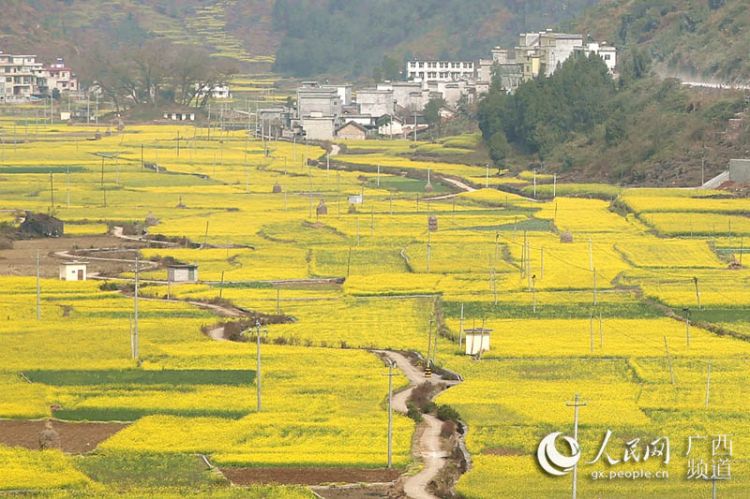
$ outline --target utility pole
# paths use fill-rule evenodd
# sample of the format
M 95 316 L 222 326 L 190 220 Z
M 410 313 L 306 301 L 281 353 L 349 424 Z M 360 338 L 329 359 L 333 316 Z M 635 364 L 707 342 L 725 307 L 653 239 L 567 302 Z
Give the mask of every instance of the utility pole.
M 347 263 L 347 274 L 346 272 L 347 278 L 350 276 L 351 260 L 352 252 L 352 248 L 350 245 L 349 249 Z
M 705 399 L 705 407 L 707 408 L 709 407 L 710 393 L 710 388 L 711 368 L 711 364 L 709 361 L 707 368 L 706 394 Z
M 438 342 L 439 334 L 440 330 L 439 323 L 435 317 L 434 322 L 435 332 L 434 337 L 434 341 L 432 353 L 432 365 L 435 365 L 436 355 L 438 347 Z M 431 322 L 431 328 L 432 326 L 432 320 Z
M 579 408 L 588 405 L 585 403 L 580 401 L 579 394 L 575 394 L 574 401 L 572 402 L 567 402 L 566 405 L 574 408 L 574 433 L 573 438 L 577 444 L 578 438 Z M 573 467 L 572 482 L 572 498 L 576 499 L 577 495 L 577 465 Z
M 257 349 L 257 361 L 256 365 L 257 369 L 256 376 L 257 404 L 257 412 L 261 412 L 262 406 L 261 376 L 261 326 L 260 321 L 256 321 Z
M 459 348 L 461 348 L 462 344 L 463 337 L 464 323 L 464 305 L 462 302 L 461 307 L 460 317 L 459 328 Z
M 41 320 L 41 299 L 40 276 L 40 253 L 37 249 L 36 260 L 36 316 L 37 320 Z
M 428 346 L 426 358 L 426 367 L 429 367 L 431 365 L 432 349 L 433 340 L 432 339 L 432 326 L 433 320 L 431 317 L 429 321 L 428 332 Z
M 593 298 L 594 306 L 598 306 L 598 297 L 597 280 L 597 276 L 596 269 L 593 269 Z
M 544 248 L 543 245 L 540 249 L 540 279 L 544 279 Z
M 50 213 L 54 213 L 55 204 L 54 191 L 54 183 L 53 174 L 54 173 L 50 172 L 50 194 L 51 198 Z
M 133 344 L 132 349 L 133 359 L 137 362 L 139 359 L 139 289 L 139 256 L 136 251 L 134 288 L 134 312 L 133 335 L 132 342 Z
M 532 285 L 531 289 L 532 293 L 533 307 L 533 313 L 536 313 L 537 309 L 536 294 L 536 289 L 535 285 L 536 279 L 536 275 L 532 275 L 531 277 Z
M 556 173 L 554 174 L 553 175 L 553 199 L 557 198 L 556 197 L 556 193 L 557 177 Z
M 690 347 L 690 314 L 691 312 L 689 308 L 684 308 L 683 311 L 685 312 L 686 336 L 686 345 L 689 350 Z
M 739 261 L 739 265 L 742 266 L 744 249 L 744 237 L 741 237 L 740 240 L 740 244 Z
M 673 369 L 672 360 L 669 350 L 668 343 L 666 336 L 662 337 L 664 338 L 665 351 L 668 363 L 668 365 L 670 373 L 670 381 L 673 386 L 675 383 L 674 373 Z
M 593 240 L 589 239 L 588 243 L 589 256 L 590 270 L 594 272 L 593 253 L 593 246 L 592 241 Z
M 426 273 L 430 273 L 431 248 L 431 233 L 428 229 L 427 255 L 426 268 Z
M 417 141 L 417 114 L 415 110 L 414 117 L 414 143 L 418 142 Z
M 394 362 L 390 360 L 388 365 L 389 369 L 388 378 L 389 376 L 388 395 L 388 421 L 387 464 L 388 469 L 392 469 L 392 449 L 393 427 L 393 375 Z
M 699 288 L 698 277 L 693 277 L 693 278 L 695 289 L 697 304 L 698 308 L 701 309 L 701 305 L 700 294 Z

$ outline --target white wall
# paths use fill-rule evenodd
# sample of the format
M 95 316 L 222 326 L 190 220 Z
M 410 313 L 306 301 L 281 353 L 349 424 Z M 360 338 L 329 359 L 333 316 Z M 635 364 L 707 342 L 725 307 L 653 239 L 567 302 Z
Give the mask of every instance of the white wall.
M 490 350 L 490 333 L 482 335 L 476 334 L 467 334 L 465 339 L 466 341 L 466 355 L 475 355 L 479 353 L 481 345 L 481 351 L 485 352 Z

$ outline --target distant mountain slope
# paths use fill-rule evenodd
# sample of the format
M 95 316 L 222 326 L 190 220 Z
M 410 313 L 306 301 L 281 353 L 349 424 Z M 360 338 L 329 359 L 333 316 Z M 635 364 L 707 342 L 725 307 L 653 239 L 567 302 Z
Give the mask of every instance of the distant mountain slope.
M 476 58 L 488 56 L 489 49 L 499 44 L 514 44 L 519 32 L 553 27 L 577 17 L 584 8 L 609 0 L 427 0 L 413 1 L 391 0 L 276 0 L 273 11 L 274 28 L 285 34 L 277 54 L 276 70 L 301 76 L 327 73 L 366 74 L 387 55 L 394 57 L 399 61 L 410 56 Z
M 578 25 L 580 30 L 597 38 L 610 40 L 619 46 L 635 46 L 648 50 L 662 75 L 681 77 L 685 79 L 710 79 L 722 82 L 750 81 L 750 2 L 746 0 L 617 0 L 613 2 L 607 2 L 586 12 Z
M 74 61 L 97 43 L 111 44 L 136 42 L 154 37 L 163 37 L 178 43 L 188 43 L 207 47 L 214 55 L 231 58 L 241 62 L 272 62 L 279 36 L 270 29 L 273 0 L 4 0 L 0 20 L 0 50 L 35 53 L 47 59 L 57 56 L 65 56 Z

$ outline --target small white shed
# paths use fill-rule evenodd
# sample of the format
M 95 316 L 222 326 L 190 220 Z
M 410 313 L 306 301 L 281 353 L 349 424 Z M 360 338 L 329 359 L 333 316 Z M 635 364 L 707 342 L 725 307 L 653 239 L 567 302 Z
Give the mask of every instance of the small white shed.
M 481 352 L 485 352 L 490 350 L 490 337 L 491 329 L 481 328 L 477 328 L 473 329 L 469 329 L 465 330 L 465 335 L 466 355 L 477 355 Z
M 168 273 L 168 282 L 190 282 L 194 283 L 198 281 L 198 266 L 194 264 L 189 264 L 187 265 L 170 265 L 167 267 Z
M 61 280 L 70 281 L 87 281 L 87 262 L 70 261 L 72 262 L 65 262 L 59 266 L 59 275 Z

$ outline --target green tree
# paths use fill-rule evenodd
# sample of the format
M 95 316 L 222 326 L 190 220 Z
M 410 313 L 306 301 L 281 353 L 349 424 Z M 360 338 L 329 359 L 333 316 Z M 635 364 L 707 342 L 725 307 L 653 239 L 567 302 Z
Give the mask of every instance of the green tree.
M 503 132 L 498 130 L 490 139 L 487 143 L 490 156 L 496 166 L 504 166 L 505 160 L 509 154 L 511 148 Z
M 445 107 L 446 103 L 442 97 L 434 97 L 429 100 L 424 109 L 424 117 L 426 122 L 432 127 L 437 128 L 438 134 L 440 136 L 442 119 L 441 112 L 442 108 Z

